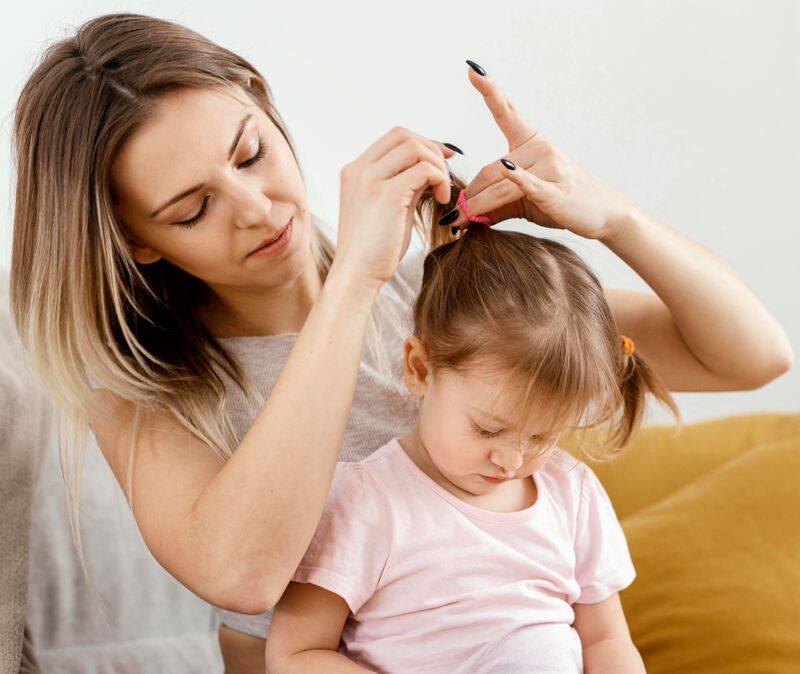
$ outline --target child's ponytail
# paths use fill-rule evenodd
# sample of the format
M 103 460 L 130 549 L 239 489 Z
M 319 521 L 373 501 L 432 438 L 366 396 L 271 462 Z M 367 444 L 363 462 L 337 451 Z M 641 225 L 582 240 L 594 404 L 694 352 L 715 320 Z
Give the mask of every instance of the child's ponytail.
M 451 227 L 438 225 L 438 220 L 457 205 L 464 182 L 451 173 L 452 194 L 449 204 L 439 204 L 429 188 L 416 204 L 422 236 L 431 248 L 424 264 L 421 288 L 414 306 L 414 332 L 425 344 L 432 369 L 465 369 L 478 358 L 502 366 L 507 382 L 513 382 L 520 393 L 520 419 L 541 403 L 554 406 L 554 426 L 569 428 L 578 445 L 591 459 L 602 460 L 618 454 L 640 426 L 645 415 L 648 392 L 670 409 L 680 424 L 679 408 L 647 360 L 619 330 L 598 277 L 572 249 L 557 241 L 471 222 L 458 236 L 451 233 Z M 583 431 L 600 430 L 584 438 Z
M 634 348 L 633 340 L 621 335 L 622 367 L 619 380 L 620 393 L 622 398 L 622 413 L 608 444 L 619 449 L 624 448 L 643 420 L 647 401 L 646 394 L 650 393 L 671 410 L 678 424 L 680 424 L 680 412 L 672 396 L 653 370 L 645 357 Z

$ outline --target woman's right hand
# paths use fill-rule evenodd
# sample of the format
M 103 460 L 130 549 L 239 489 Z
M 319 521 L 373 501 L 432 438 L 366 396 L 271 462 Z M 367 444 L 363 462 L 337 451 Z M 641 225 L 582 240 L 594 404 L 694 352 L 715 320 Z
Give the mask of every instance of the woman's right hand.
M 454 151 L 442 144 L 398 126 L 383 135 L 355 160 L 343 167 L 340 173 L 340 208 L 337 250 L 332 270 L 343 270 L 368 287 L 377 289 L 392 276 L 409 243 L 418 200 L 427 188 L 431 187 L 435 198 L 441 203 L 449 203 L 451 195 L 450 176 L 444 159 L 453 156 Z

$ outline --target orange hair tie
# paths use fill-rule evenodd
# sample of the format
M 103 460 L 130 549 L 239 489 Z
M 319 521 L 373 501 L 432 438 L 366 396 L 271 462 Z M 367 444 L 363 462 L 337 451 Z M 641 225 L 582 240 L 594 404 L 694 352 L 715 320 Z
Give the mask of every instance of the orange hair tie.
M 630 356 L 634 351 L 635 346 L 634 341 L 630 338 L 624 335 L 620 335 L 620 339 L 622 343 L 626 356 Z

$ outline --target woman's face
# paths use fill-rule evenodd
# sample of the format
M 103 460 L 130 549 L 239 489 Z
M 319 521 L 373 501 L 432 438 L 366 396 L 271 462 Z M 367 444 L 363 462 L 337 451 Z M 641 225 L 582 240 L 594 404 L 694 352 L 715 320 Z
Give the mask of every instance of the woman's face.
M 313 261 L 310 248 L 311 226 L 305 186 L 288 143 L 266 114 L 238 87 L 224 91 L 209 89 L 184 89 L 167 95 L 147 122 L 135 131 L 114 160 L 111 177 L 116 213 L 123 223 L 134 259 L 144 265 L 162 258 L 208 284 L 217 294 L 234 302 L 236 296 L 260 294 L 292 283 Z M 270 240 L 276 241 L 258 256 L 251 253 Z

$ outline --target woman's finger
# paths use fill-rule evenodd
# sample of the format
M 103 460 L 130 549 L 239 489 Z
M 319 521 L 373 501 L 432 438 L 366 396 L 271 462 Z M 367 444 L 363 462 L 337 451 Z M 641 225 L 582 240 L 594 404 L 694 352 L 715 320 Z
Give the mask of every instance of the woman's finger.
M 554 184 L 521 167 L 506 159 L 503 161 L 496 162 L 501 166 L 501 171 L 506 179 L 510 181 L 529 199 L 537 205 L 543 201 L 553 196 L 555 188 Z
M 435 197 L 442 203 L 448 203 L 450 196 L 449 184 L 450 176 L 450 171 L 442 155 L 434 144 L 432 150 L 430 144 L 421 142 L 419 138 L 412 137 L 392 149 L 379 160 L 372 165 L 371 172 L 376 179 L 387 180 L 402 172 L 420 161 L 426 161 L 439 167 L 448 182 L 435 190 Z
M 472 197 L 465 196 L 466 210 L 460 205 L 457 210 L 458 216 L 451 222 L 440 223 L 459 228 L 466 226 L 470 221 L 470 216 L 487 215 L 492 225 L 510 217 L 525 217 L 518 205 L 524 199 L 528 199 L 536 205 L 553 197 L 555 188 L 553 184 L 510 162 L 508 163 L 516 168 L 510 169 L 502 164 L 500 170 L 502 178 Z
M 359 159 L 363 160 L 368 163 L 372 163 L 377 161 L 395 147 L 400 144 L 411 138 L 417 138 L 421 141 L 440 152 L 446 157 L 452 157 L 456 152 L 446 144 L 441 142 L 432 140 L 401 126 L 395 126 L 378 139 L 360 155 Z
M 481 215 L 488 217 L 492 225 L 499 221 L 488 214 L 508 204 L 524 199 L 524 194 L 512 180 L 501 179 L 472 197 L 467 196 L 466 190 L 464 194 L 466 207 L 460 203 L 456 208 L 457 218 L 449 222 L 446 214 L 438 223 L 460 228 L 469 224 L 471 216 L 475 217 Z
M 432 187 L 435 194 L 441 188 L 449 189 L 449 176 L 443 176 L 440 168 L 426 161 L 420 161 L 392 178 L 389 183 L 395 186 L 401 191 L 411 191 L 412 195 L 411 209 L 415 208 L 417 200 L 421 194 L 428 186 Z
M 503 158 L 499 163 L 502 167 L 502 171 L 507 180 L 511 181 L 524 195 L 528 203 L 533 205 L 525 208 L 523 204 L 523 210 L 530 213 L 532 208 L 536 218 L 531 218 L 529 214 L 523 216 L 543 226 L 559 229 L 566 229 L 563 225 L 558 224 L 555 218 L 554 208 L 558 202 L 561 193 L 556 183 L 544 179 L 534 173 Z
M 510 101 L 502 92 L 495 82 L 487 75 L 481 75 L 471 66 L 467 74 L 471 83 L 483 96 L 485 102 L 501 131 L 507 140 L 511 151 L 537 134 L 537 129 L 523 118 Z
M 515 150 L 507 154 L 505 158 L 519 165 L 524 164 L 529 170 L 552 155 L 553 149 L 549 142 L 540 136 L 530 139 Z M 493 161 L 481 169 L 469 182 L 465 188 L 465 193 L 468 199 L 476 196 L 484 190 L 495 184 L 504 180 L 505 175 L 499 162 Z

